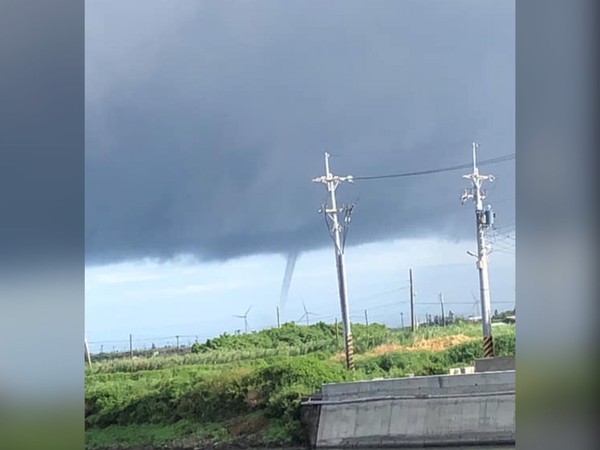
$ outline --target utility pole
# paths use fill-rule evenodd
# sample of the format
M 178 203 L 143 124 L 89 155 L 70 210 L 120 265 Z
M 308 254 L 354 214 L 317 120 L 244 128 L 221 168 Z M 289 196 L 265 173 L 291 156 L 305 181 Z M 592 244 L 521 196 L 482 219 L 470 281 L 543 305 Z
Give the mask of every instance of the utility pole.
M 443 327 L 447 326 L 446 325 L 444 310 L 444 306 L 443 293 L 440 293 L 439 295 L 441 310 L 441 322 Z
M 88 343 L 87 338 L 84 338 L 84 343 L 87 360 L 88 364 L 91 370 L 92 365 L 91 361 L 91 357 Z
M 179 339 L 179 336 L 176 336 L 176 345 L 178 351 L 180 347 Z
M 353 180 L 352 176 L 341 177 L 335 176 L 330 172 L 329 161 L 330 154 L 325 153 L 325 176 L 315 178 L 311 181 L 322 183 L 326 185 L 330 198 L 330 209 L 324 204 L 319 212 L 324 214 L 329 230 L 334 242 L 339 293 L 345 340 L 346 362 L 347 368 L 353 371 L 355 368 L 353 354 L 353 340 L 350 322 L 344 256 L 345 239 L 348 229 L 353 206 L 350 206 L 338 208 L 335 193 L 339 184 L 346 181 L 351 183 Z M 343 225 L 339 223 L 338 215 L 340 212 L 344 213 L 344 221 Z
M 365 322 L 365 323 L 367 327 L 369 326 L 368 315 L 368 313 L 366 309 L 364 310 Z
M 132 334 L 130 334 L 129 337 L 129 345 L 130 355 L 130 359 L 133 359 L 133 353 L 132 338 Z
M 484 351 L 484 357 L 494 357 L 494 350 L 491 321 L 491 306 L 489 280 L 488 265 L 488 258 L 489 250 L 486 244 L 486 229 L 493 224 L 494 214 L 489 205 L 487 210 L 484 210 L 483 201 L 485 198 L 485 194 L 482 190 L 483 181 L 494 181 L 494 175 L 481 175 L 478 170 L 476 158 L 476 152 L 479 144 L 473 143 L 472 149 L 473 167 L 473 172 L 462 177 L 472 181 L 472 189 L 466 189 L 461 199 L 463 204 L 469 200 L 473 200 L 475 204 L 476 232 L 477 232 L 477 254 L 469 253 L 472 256 L 476 257 L 476 266 L 479 272 L 480 292 L 480 300 L 482 312 L 483 343 Z
M 276 306 L 277 323 L 277 327 L 280 328 L 280 311 L 279 306 Z
M 409 269 L 409 284 L 410 290 L 409 288 L 410 297 L 411 319 L 411 329 L 414 333 L 417 329 L 417 324 L 415 312 L 414 297 L 415 296 L 414 289 L 412 273 L 412 269 Z
M 400 313 L 401 317 L 401 326 L 403 330 L 404 328 L 404 323 L 403 312 Z

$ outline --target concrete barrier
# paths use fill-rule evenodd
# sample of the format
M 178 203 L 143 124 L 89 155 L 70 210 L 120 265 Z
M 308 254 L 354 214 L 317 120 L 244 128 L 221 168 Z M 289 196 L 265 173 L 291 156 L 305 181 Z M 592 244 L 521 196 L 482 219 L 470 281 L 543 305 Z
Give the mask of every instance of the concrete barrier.
M 317 429 L 311 440 L 316 448 L 363 447 L 437 446 L 481 444 L 498 445 L 515 444 L 515 371 L 498 372 L 446 375 L 323 385 L 321 399 L 305 403 L 319 409 Z
M 475 360 L 475 372 L 481 372 L 502 371 L 515 370 L 515 356 L 505 356 L 507 357 L 502 357 L 484 358 Z
M 515 382 L 514 370 L 505 372 L 479 373 L 452 375 L 420 376 L 405 378 L 399 378 L 376 381 L 364 381 L 345 383 L 326 384 L 322 386 L 322 400 L 329 400 L 355 398 L 363 398 L 368 396 L 403 395 L 408 396 L 426 394 L 432 395 L 439 394 L 466 394 L 514 390 Z
M 452 375 L 465 374 L 469 373 L 473 373 L 475 372 L 475 368 L 471 366 L 467 366 L 469 367 L 452 368 L 449 370 L 449 374 Z

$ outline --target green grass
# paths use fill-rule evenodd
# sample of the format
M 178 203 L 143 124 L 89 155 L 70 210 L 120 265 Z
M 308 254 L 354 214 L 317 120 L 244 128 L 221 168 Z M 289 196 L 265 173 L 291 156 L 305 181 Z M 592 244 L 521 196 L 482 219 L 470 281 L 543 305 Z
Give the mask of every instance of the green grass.
M 275 419 L 267 420 L 262 413 L 254 413 L 242 416 L 228 422 L 212 423 L 198 423 L 186 421 L 180 421 L 174 424 L 162 425 L 137 424 L 133 425 L 114 425 L 101 429 L 93 429 L 86 431 L 86 448 L 90 450 L 97 450 L 111 448 L 132 448 L 150 446 L 157 448 L 165 446 L 189 448 L 195 447 L 212 448 L 218 447 L 227 448 L 233 445 L 258 448 L 291 447 L 298 446 L 297 436 L 303 433 L 298 423 Z
M 131 360 L 127 358 L 117 358 L 94 363 L 92 369 L 86 367 L 86 374 L 149 371 L 186 366 L 201 366 L 238 365 L 259 360 L 265 360 L 276 357 L 292 357 L 320 353 L 330 355 L 344 351 L 341 326 L 336 333 L 335 325 L 320 323 L 308 327 L 291 324 L 286 324 L 282 327 L 244 335 L 224 335 L 195 346 L 199 353 L 191 353 L 138 358 Z M 477 324 L 462 323 L 441 327 L 422 327 L 414 334 L 407 330 L 393 330 L 379 324 L 364 325 L 354 324 L 353 329 L 355 353 L 360 354 L 383 344 L 394 344 L 409 345 L 415 340 L 462 334 L 475 337 L 481 335 L 481 326 Z M 494 327 L 496 335 L 514 332 L 514 325 Z
M 179 424 L 161 425 L 141 424 L 123 426 L 113 425 L 103 429 L 90 429 L 86 431 L 86 448 L 93 449 L 106 448 L 117 445 L 130 447 L 147 445 L 160 446 L 173 441 L 182 435 L 182 426 Z
M 357 371 L 353 373 L 346 371 L 343 362 L 332 359 L 343 350 L 336 343 L 333 326 L 318 324 L 311 327 L 286 326 L 281 329 L 242 336 L 223 336 L 195 354 L 159 358 L 151 363 L 143 360 L 101 362 L 86 372 L 86 448 L 97 449 L 118 445 L 123 448 L 150 445 L 158 447 L 168 444 L 191 442 L 200 446 L 233 445 L 251 447 L 303 445 L 305 439 L 299 420 L 301 396 L 313 394 L 323 383 L 378 378 L 401 377 L 408 374 L 425 375 L 447 373 L 450 367 L 472 364 L 474 359 L 482 356 L 481 339 L 465 343 L 440 352 L 426 351 L 401 351 L 380 355 L 369 355 L 369 350 L 381 344 L 397 344 L 408 346 L 416 340 L 461 334 L 474 337 L 481 336 L 481 327 L 475 324 L 459 324 L 446 327 L 422 328 L 414 335 L 407 331 L 389 329 L 381 325 L 355 326 Z M 495 327 L 495 344 L 498 355 L 515 354 L 515 326 Z M 282 346 L 279 337 L 288 343 Z

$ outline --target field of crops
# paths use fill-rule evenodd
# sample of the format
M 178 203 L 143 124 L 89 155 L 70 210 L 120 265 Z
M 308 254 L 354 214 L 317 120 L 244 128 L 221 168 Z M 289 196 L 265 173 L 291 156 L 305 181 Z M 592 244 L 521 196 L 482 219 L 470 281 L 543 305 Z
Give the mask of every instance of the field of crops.
M 301 445 L 305 438 L 299 420 L 299 406 L 301 397 L 315 392 L 325 382 L 447 373 L 449 368 L 471 364 L 474 359 L 482 356 L 480 325 L 464 323 L 443 327 L 423 328 L 413 335 L 410 331 L 388 329 L 384 325 L 354 326 L 357 370 L 352 374 L 345 369 L 342 344 L 334 326 L 320 323 L 310 326 L 287 324 L 282 327 L 245 335 L 225 335 L 195 346 L 194 353 L 164 357 L 113 360 L 97 363 L 86 370 L 86 440 L 88 449 L 108 448 L 112 446 L 173 445 L 206 447 L 234 445 L 245 447 Z M 512 355 L 515 351 L 515 325 L 502 325 L 495 328 L 496 353 L 500 355 Z

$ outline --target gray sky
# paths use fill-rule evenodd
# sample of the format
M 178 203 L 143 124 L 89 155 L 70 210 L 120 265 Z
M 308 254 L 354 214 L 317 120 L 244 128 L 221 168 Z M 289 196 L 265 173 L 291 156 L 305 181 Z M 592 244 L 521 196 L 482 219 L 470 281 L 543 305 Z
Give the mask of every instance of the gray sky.
M 317 209 L 327 196 L 323 186 L 310 183 L 311 178 L 323 174 L 323 151 L 331 152 L 333 171 L 342 175 L 375 175 L 449 166 L 469 161 L 471 141 L 481 141 L 480 159 L 514 153 L 514 1 L 337 1 L 321 2 L 143 1 L 104 0 L 86 2 L 86 242 L 88 263 L 104 263 L 147 257 L 167 258 L 180 253 L 192 253 L 205 260 L 221 260 L 246 255 L 314 249 L 330 243 Z M 342 200 L 358 200 L 349 244 L 428 236 L 455 239 L 473 236 L 474 223 L 458 200 L 466 184 L 461 171 L 416 178 L 357 182 L 340 190 Z M 497 184 L 489 189 L 501 222 L 514 223 L 514 165 L 513 161 L 484 168 L 496 174 Z

